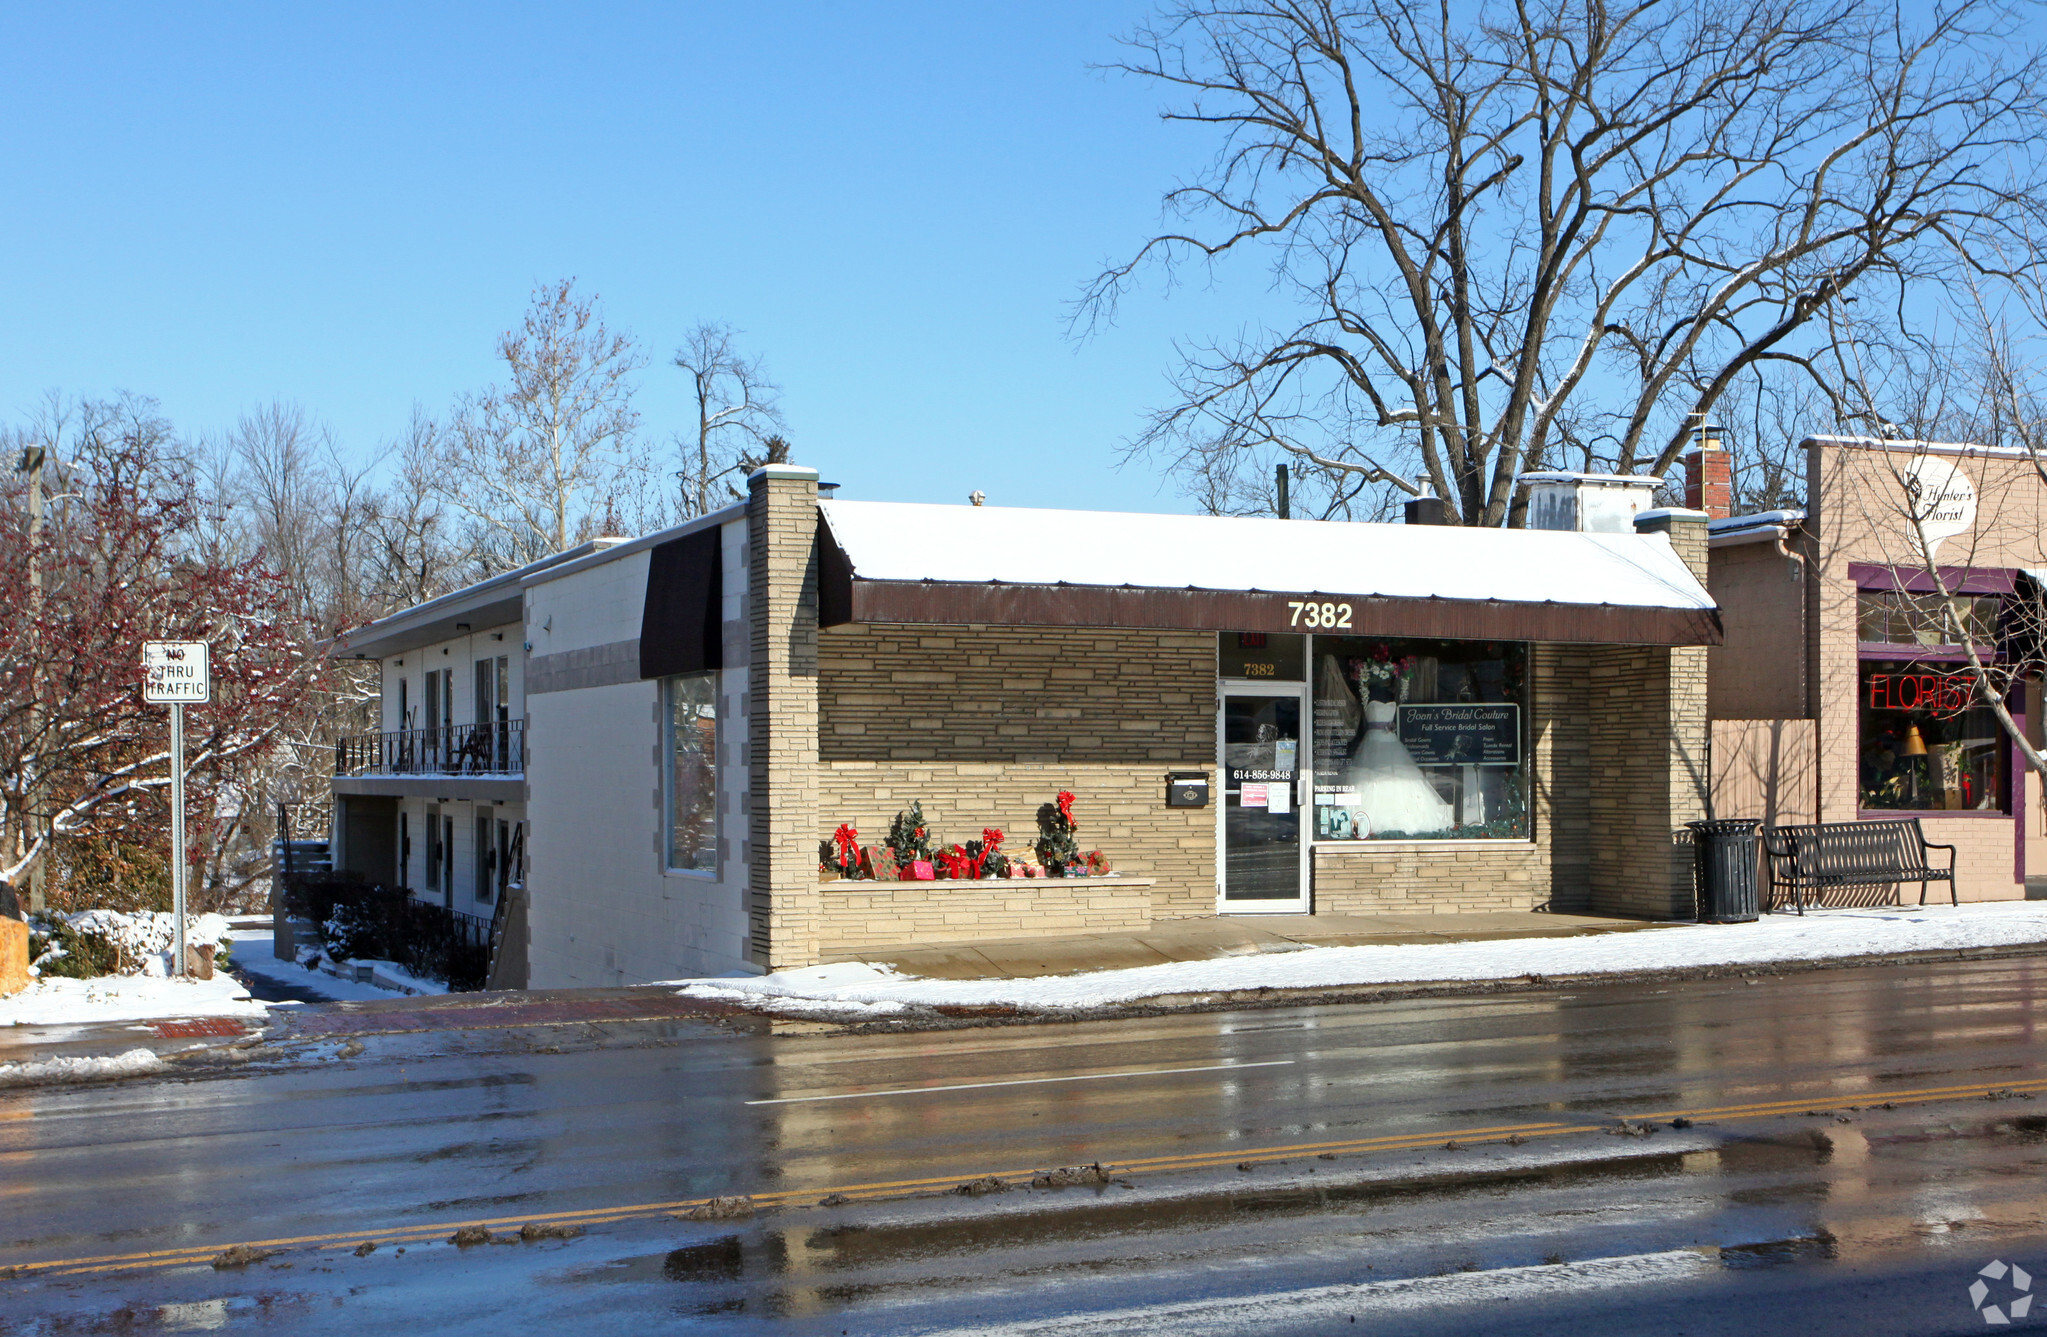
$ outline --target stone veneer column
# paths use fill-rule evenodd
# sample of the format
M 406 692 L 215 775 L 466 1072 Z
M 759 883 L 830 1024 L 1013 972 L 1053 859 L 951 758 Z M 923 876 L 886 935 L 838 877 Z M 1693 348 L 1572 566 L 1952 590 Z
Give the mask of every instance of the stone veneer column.
M 1710 718 L 1708 708 L 1708 647 L 1680 646 L 1657 651 L 1647 656 L 1650 666 L 1660 660 L 1663 670 L 1659 720 L 1629 741 L 1652 770 L 1660 772 L 1659 783 L 1637 803 L 1629 803 L 1623 847 L 1628 852 L 1621 875 L 1629 884 L 1625 900 L 1632 911 L 1657 917 L 1692 918 L 1696 911 L 1692 848 L 1684 824 L 1710 816 Z M 1708 578 L 1708 512 L 1701 510 L 1663 509 L 1641 513 L 1635 522 L 1639 534 L 1667 534 L 1676 552 L 1703 587 Z
M 819 901 L 817 866 L 819 783 L 818 729 L 819 721 L 817 470 L 770 463 L 749 477 L 748 532 L 750 650 L 748 720 L 751 861 L 748 900 L 751 959 L 771 971 L 814 964 L 818 955 Z

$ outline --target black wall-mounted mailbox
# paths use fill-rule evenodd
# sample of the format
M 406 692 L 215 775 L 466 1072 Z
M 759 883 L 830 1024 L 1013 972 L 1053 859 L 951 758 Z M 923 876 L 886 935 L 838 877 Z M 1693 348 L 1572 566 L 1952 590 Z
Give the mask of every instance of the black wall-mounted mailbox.
M 1209 805 L 1210 780 L 1208 774 L 1198 772 L 1168 773 L 1166 803 L 1169 808 L 1202 808 Z

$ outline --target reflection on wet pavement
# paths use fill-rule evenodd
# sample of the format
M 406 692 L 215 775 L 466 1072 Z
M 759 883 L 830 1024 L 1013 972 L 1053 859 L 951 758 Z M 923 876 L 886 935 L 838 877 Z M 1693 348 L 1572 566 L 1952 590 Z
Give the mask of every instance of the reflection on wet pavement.
M 322 1039 L 318 1062 L 216 1078 L 33 1092 L 0 1098 L 0 1187 L 10 1211 L 0 1264 L 185 1249 L 184 1266 L 15 1277 L 0 1332 L 515 1330 L 567 1324 L 582 1334 L 646 1331 L 672 1319 L 702 1332 L 892 1332 L 1095 1314 L 1206 1297 L 1287 1295 L 1318 1287 L 1498 1274 L 1677 1252 L 1708 1267 L 1640 1270 L 1637 1287 L 1718 1286 L 1709 1312 L 1736 1315 L 1772 1287 L 1967 1275 L 2000 1251 L 2047 1265 L 2046 1110 L 2004 1085 L 2041 1079 L 2033 998 L 2047 971 L 2011 961 L 1657 989 L 1633 988 L 903 1035 L 823 1036 L 663 1017 L 444 1033 L 355 1031 L 357 1050 Z M 450 1218 L 506 1220 L 637 1205 L 578 1239 L 462 1251 L 445 1242 Z M 203 1261 L 228 1242 L 332 1235 L 246 1268 L 215 1271 Z M 677 1202 L 757 1194 L 762 1208 L 748 1221 L 676 1221 Z M 1538 1124 L 1598 1130 L 1447 1146 L 1456 1130 Z M 1113 1079 L 991 1091 L 918 1089 L 1078 1071 Z M 1032 1189 L 1032 1173 L 1100 1161 L 1108 1181 Z M 1874 1325 L 1842 1331 L 1941 1331 L 1887 1298 Z M 990 1173 L 1017 1176 L 1008 1192 L 963 1197 L 943 1190 Z M 1907 1091 L 1973 1084 L 1980 1098 L 1914 1105 Z M 754 1099 L 870 1091 L 904 1093 L 763 1108 Z M 1703 1110 L 1790 1103 L 1718 1121 Z

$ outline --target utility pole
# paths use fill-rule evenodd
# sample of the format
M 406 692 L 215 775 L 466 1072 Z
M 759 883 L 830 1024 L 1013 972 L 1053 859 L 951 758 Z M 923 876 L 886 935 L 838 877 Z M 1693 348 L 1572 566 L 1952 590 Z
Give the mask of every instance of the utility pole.
M 47 450 L 39 444 L 23 447 L 16 471 L 27 473 L 29 607 L 32 628 L 39 625 L 43 604 L 42 540 L 43 536 L 43 471 Z M 44 857 L 39 855 L 26 871 L 28 886 L 28 908 L 36 912 L 45 909 Z M 36 698 L 41 676 L 32 670 L 30 674 L 30 693 L 28 721 L 31 734 L 37 729 L 40 703 Z M 32 786 L 29 795 L 29 810 L 26 814 L 29 838 L 34 840 L 40 786 Z M 40 654 L 32 656 L 39 662 Z

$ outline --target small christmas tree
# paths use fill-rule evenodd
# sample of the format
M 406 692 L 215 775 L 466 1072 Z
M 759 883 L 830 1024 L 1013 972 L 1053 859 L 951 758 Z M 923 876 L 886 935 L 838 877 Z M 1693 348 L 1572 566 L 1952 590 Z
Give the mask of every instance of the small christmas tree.
M 1060 790 L 1054 803 L 1042 805 L 1037 814 L 1040 835 L 1035 847 L 1048 875 L 1063 876 L 1067 868 L 1079 862 L 1082 857 L 1075 837 L 1078 827 L 1073 817 L 1074 793 Z
M 931 862 L 933 844 L 921 807 L 921 801 L 914 801 L 907 812 L 899 812 L 892 821 L 886 844 L 900 869 L 918 861 Z

